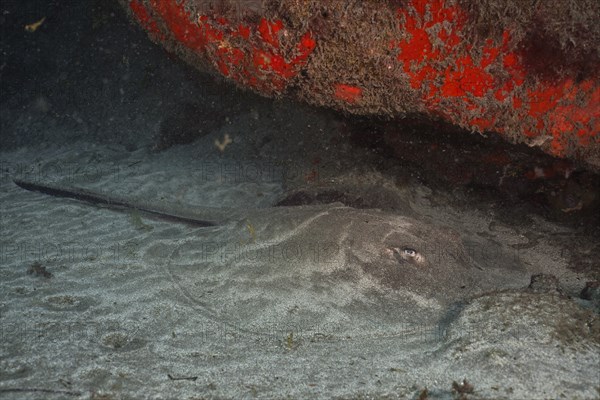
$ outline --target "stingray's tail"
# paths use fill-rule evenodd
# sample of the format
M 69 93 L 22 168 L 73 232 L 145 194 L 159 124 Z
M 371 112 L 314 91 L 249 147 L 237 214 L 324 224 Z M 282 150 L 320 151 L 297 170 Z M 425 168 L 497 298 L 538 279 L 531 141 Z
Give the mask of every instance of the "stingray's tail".
M 37 192 L 56 197 L 73 199 L 93 205 L 93 206 L 107 208 L 119 211 L 135 210 L 153 217 L 164 220 L 196 226 L 205 227 L 214 226 L 218 223 L 202 219 L 186 216 L 152 207 L 133 203 L 133 202 L 93 192 L 79 188 L 71 188 L 61 187 L 18 180 L 14 180 L 15 185 L 27 190 Z

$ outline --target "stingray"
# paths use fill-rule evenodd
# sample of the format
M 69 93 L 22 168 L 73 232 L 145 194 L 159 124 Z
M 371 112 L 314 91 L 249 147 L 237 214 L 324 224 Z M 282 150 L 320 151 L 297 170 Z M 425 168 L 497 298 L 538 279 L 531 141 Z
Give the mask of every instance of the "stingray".
M 323 191 L 295 192 L 286 195 L 271 208 L 227 210 L 162 204 L 134 200 L 73 187 L 47 185 L 17 180 L 16 184 L 22 188 L 61 198 L 70 198 L 96 206 L 123 211 L 135 210 L 149 216 L 198 228 L 186 236 L 184 243 L 170 249 L 164 265 L 177 286 L 196 307 L 214 321 L 237 327 L 239 331 L 267 333 L 278 332 L 300 332 L 310 337 L 343 338 L 394 336 L 412 334 L 421 339 L 423 331 L 436 332 L 449 313 L 474 296 L 488 291 L 525 286 L 528 282 L 528 275 L 517 258 L 511 256 L 500 244 L 432 222 L 409 211 L 387 194 L 378 193 L 374 196 L 349 195 L 347 190 L 329 188 Z M 161 253 L 163 244 L 158 244 L 143 255 L 149 264 L 157 263 L 157 254 Z M 373 198 L 388 209 L 374 208 Z

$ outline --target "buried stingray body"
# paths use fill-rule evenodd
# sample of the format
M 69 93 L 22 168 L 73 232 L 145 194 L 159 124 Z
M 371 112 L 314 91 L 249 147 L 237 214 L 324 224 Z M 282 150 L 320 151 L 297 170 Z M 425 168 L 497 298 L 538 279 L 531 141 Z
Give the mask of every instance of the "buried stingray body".
M 349 207 L 340 203 L 275 207 L 250 210 L 225 210 L 169 205 L 146 204 L 78 189 L 15 181 L 22 188 L 58 197 L 71 198 L 102 207 L 121 210 L 135 210 L 155 217 L 198 227 L 183 243 L 170 250 L 165 265 L 179 288 L 214 319 L 231 324 L 242 324 L 252 331 L 284 326 L 315 333 L 326 332 L 331 335 L 388 334 L 421 324 L 437 324 L 449 307 L 485 291 L 527 285 L 528 276 L 517 260 L 511 259 L 499 244 L 462 235 L 451 229 L 429 223 L 423 218 L 400 215 L 396 212 Z M 151 247 L 144 256 L 149 264 L 155 264 L 161 243 Z

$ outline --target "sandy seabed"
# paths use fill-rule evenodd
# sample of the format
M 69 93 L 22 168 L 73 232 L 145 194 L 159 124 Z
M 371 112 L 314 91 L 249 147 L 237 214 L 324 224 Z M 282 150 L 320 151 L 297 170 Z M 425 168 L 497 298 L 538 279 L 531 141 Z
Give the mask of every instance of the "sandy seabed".
M 525 289 L 532 273 L 554 273 L 568 293 L 576 295 L 586 278 L 568 270 L 568 261 L 546 236 L 567 230 L 537 218 L 538 241 L 530 246 L 511 246 L 529 242 L 520 228 L 499 223 L 485 213 L 435 205 L 427 188 L 409 185 L 397 191 L 409 205 L 410 215 L 382 210 L 348 208 L 340 204 L 270 208 L 285 190 L 281 180 L 225 180 L 218 173 L 206 175 L 207 159 L 213 169 L 239 163 L 245 155 L 231 144 L 231 156 L 218 154 L 209 135 L 194 144 L 154 153 L 143 148 L 130 153 L 83 142 L 68 146 L 31 147 L 1 154 L 7 172 L 2 182 L 2 248 L 0 314 L 2 329 L 0 389 L 4 398 L 200 398 L 415 397 L 426 387 L 431 398 L 452 398 L 452 381 L 472 383 L 477 398 L 597 398 L 599 351 L 597 314 L 583 308 L 589 303 L 549 289 L 539 294 Z M 133 211 L 118 212 L 24 190 L 11 183 L 13 177 L 99 191 L 218 222 L 214 227 L 198 228 L 151 218 Z M 439 272 L 422 281 L 400 275 L 395 287 L 375 271 L 404 266 L 386 255 L 387 240 L 395 234 L 397 243 L 415 243 Z M 461 238 L 482 238 L 468 260 L 435 259 L 431 240 L 444 240 L 422 226 L 448 226 Z M 457 292 L 454 275 L 477 279 L 466 287 L 475 299 L 446 302 L 444 298 Z M 484 270 L 460 266 L 486 255 Z M 38 262 L 52 277 L 28 270 Z M 367 175 L 356 183 L 384 179 Z

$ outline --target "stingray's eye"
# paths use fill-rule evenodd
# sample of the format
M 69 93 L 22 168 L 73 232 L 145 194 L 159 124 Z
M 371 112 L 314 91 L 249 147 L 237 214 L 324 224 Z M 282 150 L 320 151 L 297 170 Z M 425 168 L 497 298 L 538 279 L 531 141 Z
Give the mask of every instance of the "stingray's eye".
M 420 265 L 425 265 L 425 259 L 423 255 L 416 250 L 408 247 L 402 248 L 391 248 L 395 257 L 400 263 L 407 262 Z
M 411 248 L 403 248 L 402 251 L 402 255 L 413 258 L 417 256 L 417 251 Z

